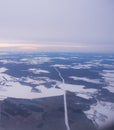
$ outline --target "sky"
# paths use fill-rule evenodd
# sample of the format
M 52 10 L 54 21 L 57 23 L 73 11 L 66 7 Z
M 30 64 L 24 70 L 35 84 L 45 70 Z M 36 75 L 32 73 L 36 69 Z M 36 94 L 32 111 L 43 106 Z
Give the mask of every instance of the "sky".
M 23 50 L 29 50 L 36 51 L 34 50 L 43 51 L 64 51 L 87 52 L 114 52 L 114 0 L 0 0 L 0 50 L 16 50 L 14 49 Z

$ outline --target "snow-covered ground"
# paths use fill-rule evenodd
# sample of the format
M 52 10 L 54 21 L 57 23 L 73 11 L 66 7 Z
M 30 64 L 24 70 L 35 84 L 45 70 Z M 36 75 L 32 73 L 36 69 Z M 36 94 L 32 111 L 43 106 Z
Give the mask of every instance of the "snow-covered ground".
M 100 84 L 100 83 L 99 79 L 90 79 L 85 77 L 81 77 L 72 76 L 68 77 L 74 80 L 80 80 L 92 83 L 99 84 Z
M 49 73 L 49 71 L 40 69 L 32 68 L 31 67 L 28 71 L 32 72 L 34 74 L 47 73 Z
M 109 123 L 114 120 L 114 103 L 109 102 L 99 101 L 96 97 L 98 93 L 98 90 L 94 88 L 88 88 L 83 85 L 77 85 L 65 83 L 64 78 L 63 79 L 61 72 L 60 74 L 59 68 L 61 69 L 65 69 L 72 68 L 72 66 L 60 64 L 59 64 L 52 65 L 58 73 L 59 77 L 60 77 L 61 81 L 51 79 L 47 77 L 38 77 L 38 79 L 33 78 L 28 76 L 29 77 L 25 77 L 17 78 L 7 74 L 6 72 L 8 69 L 4 67 L 0 68 L 0 100 L 3 100 L 9 97 L 27 99 L 32 99 L 46 97 L 50 97 L 63 95 L 65 97 L 66 91 L 72 92 L 76 94 L 75 95 L 88 100 L 91 98 L 95 98 L 97 101 L 98 102 L 90 106 L 90 110 L 84 111 L 88 118 L 92 120 L 96 125 L 97 126 L 101 127 L 106 125 Z M 107 84 L 107 86 L 103 88 L 109 90 L 109 92 L 114 93 L 114 71 L 112 70 L 105 70 L 101 73 L 104 79 L 104 80 Z M 44 57 L 44 59 L 36 58 L 32 59 L 32 61 L 29 60 L 31 59 L 21 59 L 20 62 L 27 64 L 38 64 L 50 61 L 50 58 Z M 91 79 L 84 77 L 69 76 L 71 77 L 68 77 L 74 80 L 80 80 L 96 84 L 100 84 L 101 83 L 99 79 Z M 41 69 L 40 69 L 31 68 L 27 70 L 35 74 L 46 73 L 50 73 L 49 71 Z M 74 66 L 75 69 L 80 69 L 85 67 L 86 68 L 90 68 L 92 65 L 92 63 L 87 63 L 89 64 L 83 65 L 79 64 L 79 66 Z M 21 84 L 21 82 L 34 84 L 36 90 L 40 90 L 37 92 L 31 90 L 33 90 L 32 86 L 28 85 Z M 54 84 L 52 84 L 53 87 L 46 88 L 43 84 L 47 83 L 45 82 L 54 82 Z M 96 65 L 100 65 L 99 61 L 96 61 Z M 66 100 L 65 101 L 67 104 Z
M 114 103 L 99 101 L 96 102 L 98 103 L 93 104 L 90 109 L 91 110 L 85 111 L 85 113 L 89 119 L 91 119 L 97 127 L 104 127 L 108 125 L 112 122 L 114 121 Z
M 112 70 L 104 70 L 102 74 L 107 84 L 109 84 L 104 88 L 106 89 L 113 93 L 114 93 L 114 71 Z
M 5 68 L 0 68 L 0 84 L 1 82 L 0 89 L 0 100 L 3 100 L 9 97 L 17 98 L 30 99 L 45 97 L 56 96 L 62 95 L 64 94 L 63 91 L 59 90 L 61 89 L 53 88 L 46 88 L 46 87 L 42 85 L 36 86 L 36 89 L 40 90 L 39 94 L 38 92 L 34 92 L 32 91 L 32 87 L 30 86 L 24 85 L 19 82 L 21 80 L 19 79 L 4 73 L 7 69 Z M 28 79 L 28 82 L 32 82 L 35 80 L 30 79 L 32 80 Z M 41 81 L 40 83 L 42 83 Z
M 42 64 L 46 62 L 49 62 L 51 59 L 48 57 L 35 57 L 33 58 L 23 58 L 18 61 L 14 59 L 13 60 L 11 59 L 0 59 L 0 62 L 4 64 L 11 64 L 9 63 L 14 64 L 28 64 L 29 66 L 29 64 L 33 65 Z
M 49 62 L 51 59 L 48 57 L 35 57 L 33 58 L 26 58 L 20 59 L 20 63 L 21 62 L 25 64 L 29 64 L 33 65 L 42 64 L 46 62 Z
M 55 67 L 63 69 L 67 69 L 71 67 L 70 65 L 58 64 L 54 64 L 56 65 L 52 65 L 52 67 Z
M 19 79 L 9 75 L 5 73 L 4 72 L 8 69 L 4 68 L 0 68 L 0 81 L 1 83 L 0 88 L 0 92 L 1 100 L 3 100 L 5 98 L 10 97 L 31 99 L 35 98 L 44 97 L 52 96 L 63 95 L 63 91 L 65 90 L 66 91 L 74 92 L 77 96 L 88 99 L 93 97 L 93 95 L 97 93 L 97 90 L 95 89 L 90 88 L 88 89 L 84 87 L 86 86 L 79 85 L 65 84 L 67 83 L 62 84 L 59 82 L 55 80 L 52 80 L 46 77 L 43 78 L 45 79 L 40 79 L 39 77 L 39 80 L 31 79 L 30 77 L 24 78 Z M 38 84 L 37 85 L 35 88 L 39 90 L 41 92 L 33 92 L 31 86 L 24 85 L 20 83 L 20 81 L 24 81 L 26 83 Z M 57 83 L 51 88 L 47 88 L 44 86 L 39 84 L 45 83 L 46 81 L 50 82 L 53 81 Z M 54 86 L 57 86 L 61 89 L 59 89 Z

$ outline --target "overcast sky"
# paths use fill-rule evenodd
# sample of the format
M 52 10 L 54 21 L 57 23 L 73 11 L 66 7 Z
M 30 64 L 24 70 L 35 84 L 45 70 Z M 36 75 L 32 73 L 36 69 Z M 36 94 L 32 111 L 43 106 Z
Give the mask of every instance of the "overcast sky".
M 37 47 L 31 47 L 33 42 L 37 46 L 46 50 L 46 49 L 51 51 L 52 49 L 56 51 L 57 50 L 64 49 L 67 51 L 105 51 L 107 52 L 114 51 L 114 0 L 0 0 L 0 49 L 3 49 L 3 44 L 7 43 L 15 45 L 18 44 L 23 45 L 25 44 L 29 47 L 22 47 L 28 49 L 32 48 L 33 49 Z M 8 44 L 4 46 L 6 47 L 8 45 Z

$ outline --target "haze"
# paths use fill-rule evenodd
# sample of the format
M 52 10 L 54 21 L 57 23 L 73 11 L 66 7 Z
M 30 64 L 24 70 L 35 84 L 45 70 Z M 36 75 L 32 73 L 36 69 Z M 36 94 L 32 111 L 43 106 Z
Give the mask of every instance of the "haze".
M 62 50 L 67 51 L 98 52 L 113 52 L 114 44 L 114 1 L 112 0 L 18 0 L 20 1 L 12 0 L 5 0 L 0 2 L 0 50 L 6 49 L 10 49 L 20 46 L 20 49 L 31 50 L 38 49 L 42 51 L 58 51 Z

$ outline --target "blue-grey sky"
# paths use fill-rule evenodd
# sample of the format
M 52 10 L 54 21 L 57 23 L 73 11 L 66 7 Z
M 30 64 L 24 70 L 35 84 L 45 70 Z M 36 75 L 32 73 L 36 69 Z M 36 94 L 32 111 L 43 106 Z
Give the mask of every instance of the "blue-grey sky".
M 25 48 L 31 48 L 31 43 L 38 45 L 40 44 L 44 50 L 55 50 L 59 50 L 62 48 L 68 51 L 104 51 L 109 52 L 114 50 L 114 0 L 1 0 L 0 3 L 0 44 L 3 50 L 3 44 L 7 43 L 12 44 L 25 44 L 30 46 Z

